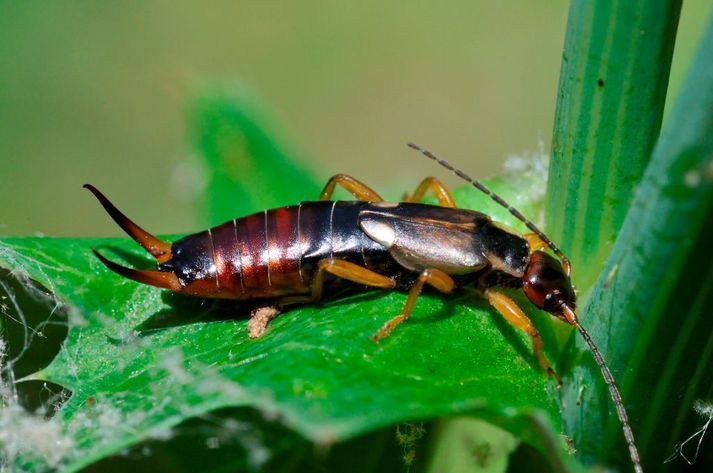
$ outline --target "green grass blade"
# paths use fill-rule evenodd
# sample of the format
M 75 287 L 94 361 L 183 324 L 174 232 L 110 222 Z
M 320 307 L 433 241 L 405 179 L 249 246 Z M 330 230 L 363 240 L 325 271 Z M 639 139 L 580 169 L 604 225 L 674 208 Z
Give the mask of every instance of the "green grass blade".
M 215 225 L 263 209 L 293 204 L 300 200 L 316 200 L 321 189 L 312 175 L 305 169 L 304 162 L 276 129 L 275 121 L 264 109 L 257 97 L 247 91 L 240 90 L 229 93 L 221 92 L 206 94 L 194 105 L 192 112 L 192 125 L 195 131 L 197 147 L 204 161 L 207 175 L 207 185 L 201 205 L 204 210 L 201 214 L 207 216 L 206 225 Z
M 677 25 L 681 4 L 681 0 L 603 1 L 573 0 L 570 7 L 562 64 L 554 128 L 546 210 L 546 227 L 550 235 L 572 260 L 574 280 L 578 287 L 587 289 L 597 276 L 626 214 L 634 188 L 640 179 L 659 132 L 663 111 Z
M 674 445 L 694 432 L 700 423 L 692 410 L 695 399 L 711 399 L 713 382 L 713 319 L 710 314 L 713 297 L 713 259 L 710 254 L 713 237 L 713 20 L 702 42 L 696 59 L 659 140 L 612 252 L 582 312 L 583 325 L 588 326 L 615 374 L 627 406 L 645 466 L 656 471 L 664 469 L 663 461 L 674 452 Z M 599 373 L 587 353 L 573 359 L 580 359 L 564 397 L 566 425 L 582 455 L 590 461 L 611 461 L 628 468 L 621 431 Z M 574 403 L 581 385 L 584 389 L 580 406 Z M 680 460 L 669 465 L 672 470 L 681 467 Z

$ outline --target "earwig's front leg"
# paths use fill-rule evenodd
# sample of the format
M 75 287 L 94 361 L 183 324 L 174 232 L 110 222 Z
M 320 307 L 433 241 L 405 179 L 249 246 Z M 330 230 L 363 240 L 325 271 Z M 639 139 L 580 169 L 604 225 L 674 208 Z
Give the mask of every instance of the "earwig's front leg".
M 455 202 L 451 194 L 444 184 L 434 177 L 426 177 L 419 185 L 414 193 L 410 196 L 406 195 L 403 200 L 406 202 L 420 202 L 428 190 L 432 192 L 436 198 L 441 207 L 456 208 Z
M 337 174 L 329 179 L 320 195 L 319 200 L 321 201 L 330 200 L 337 184 L 339 185 L 359 200 L 373 202 L 382 202 L 383 200 L 380 195 L 368 186 L 360 181 L 346 174 Z
M 483 293 L 488 302 L 505 318 L 507 322 L 526 333 L 531 338 L 534 352 L 541 367 L 549 374 L 554 376 L 560 386 L 562 384 L 561 379 L 554 371 L 543 353 L 543 343 L 539 333 L 530 320 L 512 299 L 501 293 L 490 289 L 485 289 Z
M 408 297 L 401 314 L 386 322 L 372 338 L 375 343 L 388 336 L 392 330 L 407 319 L 410 315 L 414 307 L 415 303 L 423 288 L 424 284 L 428 283 L 442 293 L 449 293 L 453 291 L 455 287 L 455 283 L 451 277 L 445 273 L 437 269 L 425 269 L 419 276 L 409 291 Z

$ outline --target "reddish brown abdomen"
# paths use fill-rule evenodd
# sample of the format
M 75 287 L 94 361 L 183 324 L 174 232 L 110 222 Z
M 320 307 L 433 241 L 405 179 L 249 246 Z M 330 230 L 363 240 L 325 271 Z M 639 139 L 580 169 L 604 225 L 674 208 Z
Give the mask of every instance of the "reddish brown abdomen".
M 204 232 L 189 236 L 174 243 L 174 254 L 181 258 L 174 263 L 177 274 L 186 292 L 203 296 L 234 299 L 272 298 L 309 293 L 316 265 L 322 259 L 332 257 L 347 260 L 366 267 L 375 266 L 383 268 L 384 262 L 391 259 L 382 247 L 365 236 L 358 226 L 358 215 L 363 203 L 357 202 L 304 202 L 298 205 L 269 210 L 231 221 Z

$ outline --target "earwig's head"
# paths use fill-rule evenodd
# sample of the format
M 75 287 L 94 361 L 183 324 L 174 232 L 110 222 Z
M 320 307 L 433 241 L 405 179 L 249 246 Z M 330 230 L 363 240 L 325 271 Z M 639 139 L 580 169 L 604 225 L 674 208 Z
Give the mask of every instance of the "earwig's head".
M 523 291 L 530 301 L 538 307 L 559 317 L 563 318 L 562 311 L 563 304 L 574 309 L 576 304 L 576 296 L 570 279 L 566 274 L 560 261 L 542 251 L 536 251 L 531 254 L 529 263 L 523 281 Z

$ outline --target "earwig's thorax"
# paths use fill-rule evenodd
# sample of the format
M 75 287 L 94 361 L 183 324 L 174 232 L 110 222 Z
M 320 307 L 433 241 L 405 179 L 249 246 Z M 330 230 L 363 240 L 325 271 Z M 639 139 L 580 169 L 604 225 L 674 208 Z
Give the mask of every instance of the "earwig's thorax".
M 480 226 L 477 231 L 476 236 L 479 247 L 490 264 L 491 268 L 504 273 L 508 276 L 519 279 L 523 278 L 529 262 L 529 247 L 526 240 L 520 236 L 509 232 L 494 222 L 490 222 L 490 224 Z

